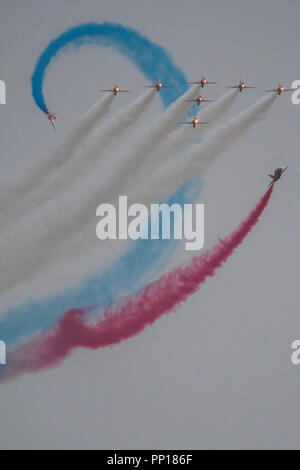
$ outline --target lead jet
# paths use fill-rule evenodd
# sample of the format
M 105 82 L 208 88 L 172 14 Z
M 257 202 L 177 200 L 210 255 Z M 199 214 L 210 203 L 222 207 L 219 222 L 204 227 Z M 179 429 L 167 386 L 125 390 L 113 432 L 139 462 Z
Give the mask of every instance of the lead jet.
M 284 92 L 287 91 L 293 91 L 293 89 L 288 89 L 283 86 L 284 85 L 279 84 L 277 88 L 268 90 L 264 90 L 267 92 L 277 92 L 279 96 L 280 95 Z
M 239 81 L 241 82 L 238 85 L 234 86 L 229 86 L 226 88 L 231 88 L 235 89 L 233 88 L 239 89 L 240 93 L 241 92 L 245 89 L 247 88 L 249 89 L 253 89 L 257 87 L 251 86 L 247 86 L 245 82 L 246 81 Z
M 189 102 L 195 102 L 198 106 L 203 102 L 213 102 L 213 100 L 209 100 L 205 99 L 200 95 L 199 95 L 194 99 L 188 99 L 184 101 Z
M 188 83 L 191 84 L 200 84 L 202 88 L 206 85 L 209 84 L 216 84 L 219 82 L 209 81 L 203 76 L 201 76 L 201 80 L 200 81 L 190 82 Z
M 275 170 L 273 175 L 269 174 L 269 177 L 273 179 L 272 180 L 269 184 L 268 186 L 270 186 L 280 179 L 282 175 L 284 172 L 288 167 L 285 167 L 281 166 Z
M 173 88 L 173 86 L 169 86 L 165 85 L 160 81 L 159 80 L 156 84 L 152 85 L 144 86 L 144 88 L 154 88 L 159 92 L 161 88 Z
M 112 92 L 114 95 L 115 96 L 119 93 L 127 92 L 131 92 L 131 90 L 121 90 L 119 86 L 116 85 L 113 89 L 108 89 L 100 90 L 98 91 L 105 92 Z
M 194 129 L 198 124 L 208 124 L 209 122 L 204 121 L 200 121 L 198 117 L 194 117 L 192 120 L 192 121 L 185 122 L 181 122 L 181 124 L 189 124 L 193 126 Z

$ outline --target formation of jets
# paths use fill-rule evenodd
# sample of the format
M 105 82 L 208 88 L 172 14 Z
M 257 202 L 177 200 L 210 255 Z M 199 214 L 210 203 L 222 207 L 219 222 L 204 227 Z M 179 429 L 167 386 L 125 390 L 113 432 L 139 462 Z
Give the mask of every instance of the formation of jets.
M 269 176 L 273 180 L 269 183 L 269 187 L 270 186 L 279 180 L 288 167 L 281 166 L 275 170 L 273 175 L 269 174 Z M 125 90 L 121 89 L 117 84 L 111 89 L 103 89 L 98 91 L 105 92 L 111 92 L 116 97 L 118 93 L 127 93 L 132 91 L 130 90 Z M 237 85 L 229 86 L 227 88 L 237 89 L 241 92 L 245 89 L 253 89 L 257 87 L 246 85 L 246 82 L 241 80 Z M 276 92 L 279 96 L 284 92 L 289 91 L 293 91 L 293 89 L 287 88 L 280 84 L 279 83 L 277 88 L 265 90 L 267 92 Z M 163 88 L 172 88 L 173 86 L 163 84 L 160 80 L 154 84 L 145 86 L 145 88 L 155 88 L 159 92 Z M 212 81 L 208 81 L 203 75 L 200 81 L 189 82 L 190 85 L 199 84 L 202 88 L 206 85 L 211 84 L 216 84 L 219 82 Z M 206 121 L 200 121 L 198 117 L 194 117 L 191 121 L 185 121 L 180 124 L 187 124 L 192 125 L 193 128 L 200 124 L 210 124 Z M 204 102 L 213 102 L 213 100 L 208 100 L 203 98 L 201 94 L 192 99 L 184 100 L 192 103 L 193 102 L 199 105 Z M 56 114 L 48 111 L 47 118 L 50 122 L 54 130 L 56 130 L 54 123 L 56 119 Z
M 273 179 L 268 186 L 270 186 L 279 180 L 288 167 L 281 166 L 275 170 L 273 175 L 269 173 L 269 177 Z M 119 93 L 127 93 L 132 91 L 130 90 L 123 90 L 117 84 L 114 88 L 110 89 L 104 89 L 99 91 L 104 92 L 112 92 L 115 96 Z M 240 81 L 238 85 L 230 86 L 226 88 L 239 89 L 240 93 L 245 89 L 252 89 L 257 87 L 246 85 L 245 81 Z M 198 117 L 194 117 L 191 121 L 185 121 L 180 123 L 192 125 L 193 128 L 200 124 L 209 124 L 209 121 L 200 121 Z M 282 85 L 278 83 L 278 87 L 273 89 L 265 90 L 267 92 L 275 92 L 279 95 L 286 91 L 293 91 L 293 89 L 287 89 Z M 193 102 L 199 105 L 204 102 L 213 102 L 213 100 L 207 100 L 202 97 L 202 95 L 198 95 L 193 99 L 184 100 L 188 102 Z M 208 84 L 216 84 L 218 82 L 208 81 L 203 75 L 200 81 L 192 82 L 188 82 L 191 84 L 199 84 L 202 88 Z M 172 88 L 172 86 L 165 85 L 160 81 L 159 81 L 153 85 L 148 85 L 144 88 L 155 88 L 159 92 L 161 88 Z M 54 123 L 56 119 L 56 114 L 48 111 L 47 118 L 50 122 L 54 130 L 56 130 Z
M 240 80 L 240 81 L 237 85 L 227 86 L 226 88 L 238 89 L 241 92 L 246 89 L 253 89 L 257 87 L 253 86 L 248 86 L 244 80 Z M 132 90 L 125 90 L 121 89 L 117 84 L 113 88 L 109 89 L 103 89 L 98 91 L 103 92 L 111 92 L 115 97 L 119 93 L 128 93 Z M 155 88 L 159 92 L 163 88 L 173 88 L 173 85 L 167 85 L 163 83 L 159 79 L 155 84 L 147 85 L 143 88 Z M 209 81 L 206 77 L 202 75 L 201 80 L 197 81 L 189 82 L 190 85 L 199 84 L 202 88 L 206 85 L 219 83 L 215 81 Z M 294 91 L 290 88 L 286 88 L 279 83 L 277 88 L 265 90 L 267 92 L 275 92 L 280 96 L 283 92 L 290 91 Z M 201 103 L 208 102 L 213 102 L 213 100 L 204 99 L 202 95 L 198 95 L 194 99 L 184 100 L 186 101 L 193 102 L 199 106 Z M 53 127 L 56 131 L 54 123 L 56 119 L 56 114 L 48 112 L 47 117 Z M 196 121 L 196 117 L 190 122 L 195 128 L 197 124 L 201 124 L 200 122 Z

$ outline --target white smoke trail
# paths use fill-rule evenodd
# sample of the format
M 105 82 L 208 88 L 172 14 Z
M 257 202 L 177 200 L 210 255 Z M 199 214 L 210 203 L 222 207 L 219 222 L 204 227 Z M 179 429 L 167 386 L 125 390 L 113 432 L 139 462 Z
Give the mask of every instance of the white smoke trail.
M 20 221 L 15 228 L 2 242 L 0 248 L 0 256 L 4 256 L 2 262 L 7 268 L 0 273 L 0 293 L 21 282 L 43 269 L 46 264 L 59 262 L 65 254 L 69 256 L 73 254 L 68 249 L 67 239 L 77 232 L 90 227 L 89 223 L 95 221 L 95 209 L 101 200 L 102 188 L 98 181 L 101 175 L 93 168 L 89 177 L 79 181 L 75 188 L 63 194 L 63 198 L 55 199 L 40 207 L 28 217 Z M 118 164 L 121 181 L 126 173 L 127 163 L 134 161 L 138 164 L 140 159 L 144 157 L 146 152 L 150 158 L 152 150 L 156 149 L 168 134 L 185 114 L 190 106 L 185 100 L 195 95 L 199 89 L 198 85 L 191 89 L 170 106 L 156 122 L 143 139 L 135 146 L 133 151 Z M 62 254 L 58 248 L 64 242 L 65 248 Z M 84 240 L 85 246 L 92 242 L 88 237 Z M 85 158 L 95 158 L 88 153 Z M 118 184 L 115 184 L 115 191 L 118 191 Z M 103 186 L 105 185 L 105 174 Z M 93 145 L 93 150 L 97 149 Z
M 148 167 L 148 171 L 152 172 L 156 170 L 155 165 L 159 163 L 160 155 L 158 152 L 160 146 L 164 144 L 170 133 L 176 127 L 187 112 L 191 105 L 187 100 L 193 98 L 199 93 L 200 85 L 195 85 L 170 106 L 136 145 L 133 150 L 120 158 L 116 162 L 115 168 L 107 176 L 101 187 L 99 194 L 99 198 L 109 202 L 114 196 L 116 187 L 119 194 L 125 193 L 129 185 L 136 184 L 139 176 L 145 176 L 143 170 L 147 161 L 149 163 Z
M 138 179 L 143 180 L 148 177 L 155 170 L 157 171 L 160 165 L 165 163 L 167 159 L 173 159 L 176 154 L 182 154 L 186 149 L 186 147 L 196 141 L 217 122 L 224 118 L 229 109 L 233 104 L 238 94 L 238 90 L 234 89 L 227 92 L 223 95 L 217 101 L 201 110 L 198 114 L 199 121 L 204 121 L 209 123 L 203 125 L 199 124 L 196 128 L 192 128 L 192 126 L 182 126 L 178 129 L 172 132 L 166 141 L 165 141 L 156 154 L 151 157 L 151 161 L 145 160 L 145 165 L 139 168 L 139 175 L 134 169 L 128 176 L 125 181 L 129 188 L 132 184 L 134 179 L 135 183 Z M 128 190 L 123 189 L 125 194 Z
M 233 89 L 227 92 L 223 95 L 211 105 L 207 106 L 202 110 L 200 110 L 199 117 L 200 121 L 210 121 L 212 125 L 216 121 L 221 120 L 225 116 L 229 109 L 233 104 L 238 95 L 238 90 Z
M 44 159 L 40 160 L 33 165 L 23 168 L 18 178 L 6 183 L 1 183 L 0 194 L 0 205 L 1 217 L 5 217 L 4 210 L 8 206 L 9 212 L 13 212 L 15 205 L 18 205 L 20 201 L 30 193 L 36 191 L 50 176 L 55 171 L 59 170 L 74 154 L 77 149 L 85 140 L 94 128 L 98 127 L 108 112 L 113 99 L 113 94 L 106 94 L 80 119 L 76 123 L 60 145 Z
M 10 288 L 0 295 L 0 318 L 6 317 L 9 309 L 22 305 L 27 301 L 36 300 L 46 298 L 56 293 L 60 293 L 66 289 L 71 289 L 79 283 L 84 281 L 90 277 L 90 275 L 96 273 L 106 265 L 115 261 L 121 257 L 129 248 L 132 242 L 129 240 L 116 241 L 116 240 L 97 241 L 96 246 L 94 244 L 96 237 L 95 231 L 96 221 L 90 231 L 92 237 L 91 246 L 87 251 L 73 251 L 73 256 L 64 261 L 64 248 L 60 251 L 63 255 L 59 261 L 57 260 L 54 264 L 50 263 L 44 270 Z M 78 250 L 78 244 L 74 244 L 76 250 Z
M 129 204 L 137 201 L 149 204 L 164 200 L 181 184 L 196 176 L 214 162 L 221 153 L 227 150 L 229 146 L 233 144 L 248 131 L 251 126 L 263 118 L 275 100 L 276 94 L 263 97 L 247 109 L 223 124 L 219 126 L 199 144 L 193 147 L 183 156 L 179 155 L 173 159 L 169 159 L 154 177 L 154 178 L 130 194 L 128 200 Z
M 101 242 L 95 238 L 96 220 L 91 217 L 89 223 L 83 225 L 83 229 L 73 237 L 61 243 L 56 239 L 57 245 L 55 252 L 50 250 L 47 254 L 48 260 L 46 268 L 41 274 L 32 269 L 32 277 L 26 281 L 14 287 L 14 282 L 7 290 L 5 295 L 1 295 L 1 303 L 4 307 L 20 303 L 27 296 L 42 297 L 61 289 L 63 287 L 70 287 L 74 282 L 78 282 L 91 272 L 97 270 L 100 261 L 119 255 L 127 246 L 126 240 L 121 246 L 114 241 Z M 138 201 L 148 205 L 165 199 L 183 182 L 199 173 L 210 164 L 224 151 L 248 130 L 254 123 L 263 118 L 275 99 L 276 95 L 268 95 L 215 130 L 200 144 L 190 149 L 188 153 L 182 158 L 178 156 L 175 160 L 165 165 L 152 181 L 132 191 L 129 195 L 128 204 Z M 22 250 L 16 253 L 22 261 Z M 26 263 L 27 268 L 31 270 L 31 266 Z M 9 262 L 9 255 L 5 261 Z M 51 226 L 48 233 L 51 234 Z
M 60 171 L 55 180 L 44 194 L 44 198 L 47 202 L 51 197 L 57 197 L 57 191 L 64 191 L 73 184 L 76 179 L 84 177 L 87 173 L 95 171 L 93 165 L 106 157 L 106 151 L 115 143 L 115 139 L 119 139 L 131 126 L 135 125 L 142 115 L 147 107 L 152 101 L 156 94 L 156 90 L 151 89 L 146 91 L 143 95 L 139 96 L 135 101 L 131 103 L 106 122 L 85 144 L 81 152 L 77 152 L 74 158 Z M 107 158 L 111 158 L 109 154 Z
M 14 221 L 20 222 L 20 218 L 27 217 L 28 211 L 32 211 L 46 202 L 47 203 L 53 199 L 57 199 L 59 195 L 67 191 L 74 183 L 77 179 L 82 178 L 93 169 L 95 162 L 104 158 L 108 149 L 114 142 L 116 138 L 120 138 L 141 116 L 145 109 L 150 103 L 155 95 L 156 90 L 147 90 L 144 94 L 131 103 L 110 119 L 95 133 L 92 133 L 88 139 L 81 141 L 83 134 L 80 130 L 78 137 L 72 141 L 65 155 L 74 153 L 72 158 L 68 161 L 64 160 L 64 166 L 58 165 L 56 169 L 49 175 L 43 185 L 37 187 L 36 191 L 20 199 L 18 205 L 12 210 L 10 202 L 3 209 L 1 213 L 1 217 L 4 229 L 1 234 L 2 239 L 6 232 L 14 229 Z M 85 134 L 87 130 L 87 123 L 84 122 Z M 93 123 L 92 119 L 88 120 L 91 126 Z M 76 149 L 75 140 L 77 143 L 77 152 Z M 111 98 L 112 94 L 107 96 Z
M 199 90 L 199 85 L 191 89 L 176 102 L 173 107 L 166 112 L 158 122 L 127 157 L 116 158 L 115 163 L 115 170 L 112 174 L 108 174 L 103 183 L 99 192 L 99 198 L 109 202 L 114 198 L 115 188 L 117 188 L 119 194 L 125 194 L 138 184 L 138 182 L 149 178 L 152 174 L 157 172 L 159 167 L 169 158 L 172 159 L 175 153 L 180 153 L 184 151 L 187 145 L 200 138 L 204 131 L 210 127 L 211 125 L 224 117 L 229 108 L 233 103 L 238 94 L 238 90 L 231 90 L 227 92 L 218 100 L 198 113 L 199 119 L 213 121 L 206 125 L 197 127 L 194 129 L 190 126 L 183 126 L 176 130 L 166 133 L 166 129 L 172 129 L 179 121 L 181 116 L 185 114 L 189 106 L 185 100 L 192 96 L 194 98 Z M 170 126 L 170 120 L 173 120 L 173 127 Z M 126 170 L 126 178 L 124 176 Z

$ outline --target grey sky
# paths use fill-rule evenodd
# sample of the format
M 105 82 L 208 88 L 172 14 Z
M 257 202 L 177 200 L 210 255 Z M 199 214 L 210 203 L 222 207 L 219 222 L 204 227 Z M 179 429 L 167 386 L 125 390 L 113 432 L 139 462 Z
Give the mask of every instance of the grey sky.
M 300 366 L 293 366 L 290 360 L 292 340 L 300 339 L 299 280 L 299 169 L 298 142 L 300 106 L 293 105 L 287 94 L 278 98 L 264 121 L 260 122 L 231 150 L 223 154 L 205 174 L 201 200 L 205 205 L 205 247 L 213 246 L 218 237 L 229 233 L 251 209 L 265 189 L 269 173 L 280 164 L 288 165 L 289 169 L 276 187 L 270 204 L 258 225 L 226 265 L 177 311 L 165 317 L 136 337 L 116 347 L 94 351 L 78 350 L 58 368 L 16 380 L 0 387 L 1 448 L 266 448 L 299 448 L 299 405 Z M 168 50 L 190 80 L 197 80 L 202 73 L 222 84 L 205 90 L 205 97 L 214 99 L 224 91 L 223 85 L 230 85 L 242 79 L 261 88 L 240 94 L 231 114 L 243 109 L 280 81 L 287 86 L 300 77 L 298 56 L 300 4 L 298 0 L 228 1 L 170 0 L 81 0 L 3 0 L 0 7 L 1 79 L 7 83 L 7 105 L 0 105 L 1 180 L 19 170 L 24 162 L 33 161 L 49 151 L 77 117 L 96 100 L 98 88 L 120 83 L 135 89 L 133 96 L 122 96 L 114 105 L 114 111 L 140 93 L 145 80 L 125 59 L 109 50 L 86 48 L 59 59 L 49 72 L 46 85 L 47 99 L 59 117 L 57 121 L 58 134 L 52 133 L 49 124 L 33 102 L 30 89 L 30 77 L 37 58 L 50 39 L 79 22 L 108 20 L 132 26 Z M 142 126 L 159 114 L 161 108 L 158 98 Z M 182 258 L 182 251 L 173 262 Z

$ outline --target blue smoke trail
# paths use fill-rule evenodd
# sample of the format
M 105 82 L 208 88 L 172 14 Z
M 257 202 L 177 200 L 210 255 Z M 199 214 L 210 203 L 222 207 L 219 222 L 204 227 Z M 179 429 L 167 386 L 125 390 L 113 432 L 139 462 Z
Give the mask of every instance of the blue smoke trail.
M 68 310 L 75 306 L 79 308 L 91 305 L 97 305 L 104 307 L 108 304 L 114 302 L 122 296 L 136 292 L 157 277 L 162 271 L 169 258 L 173 253 L 178 244 L 177 240 L 137 240 L 129 251 L 111 266 L 85 280 L 80 286 L 73 289 L 68 289 L 61 294 L 38 301 L 30 301 L 20 307 L 15 308 L 8 311 L 5 319 L 0 321 L 1 338 L 6 342 L 8 349 L 12 349 L 17 343 L 37 333 L 54 322 Z M 199 179 L 192 182 L 187 183 L 181 188 L 176 193 L 167 203 L 182 201 L 192 203 L 199 194 Z
M 173 61 L 165 50 L 161 47 L 155 44 L 134 30 L 118 24 L 106 22 L 101 24 L 93 23 L 82 24 L 69 29 L 58 37 L 51 41 L 39 58 L 31 79 L 32 83 L 32 91 L 33 97 L 36 103 L 44 113 L 48 113 L 48 108 L 45 102 L 43 91 L 43 85 L 46 72 L 50 63 L 63 49 L 71 47 L 78 48 L 87 44 L 94 44 L 102 46 L 108 46 L 125 56 L 137 67 L 150 82 L 155 82 L 159 80 L 167 82 L 174 86 L 174 88 L 162 90 L 165 92 L 160 95 L 164 105 L 166 107 L 181 95 L 187 88 L 187 83 L 184 75 L 180 69 L 174 65 Z
M 8 310 L 4 319 L 0 321 L 1 338 L 6 342 L 8 349 L 12 349 L 14 345 L 26 338 L 35 334 L 55 321 L 69 309 L 73 307 L 85 307 L 89 305 L 104 305 L 114 302 L 123 295 L 133 293 L 158 276 L 165 264 L 176 248 L 178 242 L 171 240 L 138 240 L 134 245 L 124 256 L 110 267 L 90 277 L 78 287 L 40 301 L 30 301 L 20 307 Z M 188 87 L 187 81 L 181 70 L 175 66 L 171 58 L 163 48 L 153 43 L 134 30 L 117 24 L 109 23 L 98 24 L 91 23 L 80 25 L 70 29 L 52 41 L 43 52 L 37 62 L 32 78 L 32 94 L 37 104 L 43 112 L 48 113 L 43 92 L 44 79 L 49 65 L 59 52 L 70 47 L 76 48 L 89 44 L 96 44 L 113 48 L 130 59 L 135 66 L 139 69 L 150 82 L 154 82 L 158 80 L 172 84 L 175 88 L 165 89 L 159 94 L 165 108 L 178 98 Z M 175 202 L 183 204 L 194 201 L 199 194 L 200 186 L 198 178 L 182 186 L 170 200 L 169 203 Z

